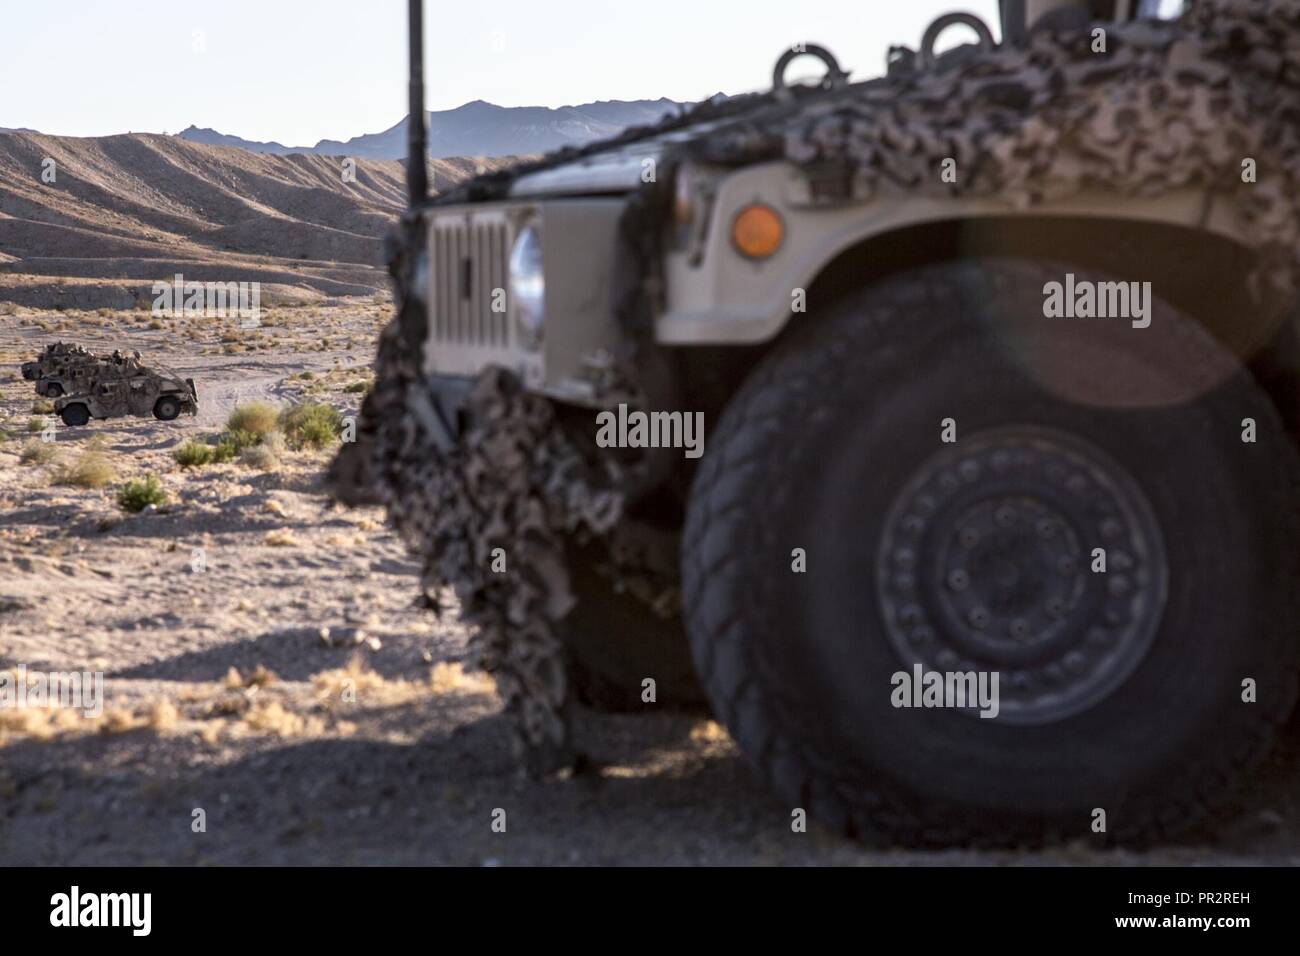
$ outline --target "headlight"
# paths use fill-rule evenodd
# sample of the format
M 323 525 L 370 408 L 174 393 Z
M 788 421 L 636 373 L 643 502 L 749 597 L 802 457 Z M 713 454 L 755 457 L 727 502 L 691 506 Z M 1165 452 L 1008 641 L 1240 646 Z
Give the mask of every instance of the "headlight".
M 508 270 L 509 295 L 525 345 L 529 347 L 536 347 L 541 341 L 545 315 L 544 309 L 545 287 L 542 257 L 542 246 L 539 230 L 533 225 L 527 225 L 517 234 L 510 254 Z

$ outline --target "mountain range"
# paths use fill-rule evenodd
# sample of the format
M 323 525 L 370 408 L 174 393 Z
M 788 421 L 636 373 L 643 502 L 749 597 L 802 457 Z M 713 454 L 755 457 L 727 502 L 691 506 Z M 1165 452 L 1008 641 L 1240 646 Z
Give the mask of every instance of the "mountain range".
M 174 136 L 143 134 L 75 138 L 0 131 L 0 300 L 42 308 L 127 308 L 150 299 L 151 284 L 179 273 L 195 281 L 259 281 L 264 299 L 308 301 L 335 296 L 370 295 L 389 287 L 383 264 L 382 239 L 406 203 L 404 162 L 358 158 L 353 169 L 345 170 L 342 158 L 323 155 L 268 155 L 189 142 Z M 427 164 L 430 189 L 436 194 L 477 174 L 497 170 L 517 160 L 497 157 L 430 159 Z
M 568 145 L 579 145 L 615 135 L 627 127 L 655 123 L 666 115 L 680 111 L 687 105 L 663 98 L 657 100 L 605 101 L 556 108 L 540 107 L 504 107 L 477 100 L 449 110 L 428 112 L 429 155 L 433 158 L 538 154 Z M 399 159 L 405 157 L 407 118 L 381 132 L 362 135 L 343 141 L 325 139 L 310 147 L 247 140 L 210 129 L 191 126 L 176 135 L 180 138 L 203 145 L 230 146 L 273 155 L 312 154 L 382 160 Z

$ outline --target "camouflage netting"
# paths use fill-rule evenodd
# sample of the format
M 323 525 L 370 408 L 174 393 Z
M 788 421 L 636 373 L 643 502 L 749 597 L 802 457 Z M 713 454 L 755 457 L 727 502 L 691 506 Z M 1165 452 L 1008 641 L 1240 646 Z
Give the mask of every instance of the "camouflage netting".
M 1094 52 L 1091 29 L 1033 33 L 1025 47 L 948 55 L 932 70 L 900 70 L 884 81 L 814 96 L 799 95 L 788 109 L 766 95 L 744 101 L 759 108 L 750 115 L 734 106 L 703 106 L 697 115 L 738 117 L 675 149 L 727 165 L 784 157 L 812 172 L 839 168 L 855 193 L 892 190 L 908 194 L 1003 196 L 1024 207 L 1092 186 L 1123 194 L 1153 195 L 1186 185 L 1208 186 L 1240 203 L 1276 285 L 1287 286 L 1300 252 L 1300 153 L 1295 106 L 1300 85 L 1300 0 L 1215 0 L 1197 4 L 1181 22 L 1107 25 L 1105 52 Z M 601 534 L 618 522 L 622 504 L 612 463 L 587 461 L 565 437 L 548 402 L 526 394 L 509 373 L 493 369 L 480 376 L 468 406 L 471 429 L 448 451 L 439 446 L 432 388 L 419 366 L 425 330 L 422 308 L 408 300 L 381 339 L 375 388 L 363 407 L 358 443 L 336 469 L 336 482 L 373 485 L 394 523 L 423 563 L 426 592 L 453 587 L 514 721 L 527 766 L 538 773 L 571 765 L 565 669 L 556 626 L 572 602 L 563 556 L 563 538 L 578 529 Z M 656 294 L 657 234 L 667 190 L 651 184 L 630 202 L 623 231 L 641 270 L 641 284 L 622 317 L 634 336 L 646 337 L 646 303 Z M 409 289 L 414 271 L 409 253 L 421 243 L 418 218 L 411 218 L 394 270 L 400 289 Z M 459 190 L 449 201 L 500 197 L 510 177 L 497 174 Z M 956 160 L 957 182 L 945 184 L 938 174 L 943 159 Z M 1242 161 L 1254 159 L 1259 181 L 1243 182 Z M 506 572 L 492 571 L 496 548 L 506 557 Z M 619 138 L 625 144 L 657 132 L 648 129 Z
M 1286 290 L 1300 261 L 1300 13 L 1298 0 L 1201 0 L 1179 22 L 1138 21 L 1104 25 L 1104 52 L 1091 25 L 1072 29 L 1034 31 L 1024 48 L 1005 47 L 950 58 L 937 69 L 901 72 L 887 83 L 863 87 L 807 105 L 783 123 L 759 127 L 745 124 L 694 144 L 697 155 L 728 163 L 783 157 L 805 168 L 841 169 L 859 195 L 890 191 L 912 195 L 998 196 L 1024 208 L 1093 187 L 1123 195 L 1152 196 L 1185 186 L 1208 187 L 1236 202 L 1269 266 L 1269 279 Z M 956 182 L 943 182 L 939 173 L 944 159 L 955 160 Z M 1243 178 L 1243 160 L 1254 160 L 1255 175 Z
M 469 427 L 452 449 L 439 448 L 431 394 L 412 355 L 420 354 L 404 346 L 400 322 L 391 324 L 381 338 L 376 384 L 363 406 L 358 446 L 372 449 L 367 468 L 394 525 L 423 564 L 422 584 L 437 608 L 437 592 L 450 586 L 460 602 L 462 619 L 475 629 L 475 643 L 483 666 L 493 675 L 515 732 L 516 748 L 527 770 L 536 776 L 573 767 L 578 756 L 570 743 L 569 692 L 564 652 L 554 628 L 574 604 L 563 557 L 563 534 L 605 534 L 619 518 L 622 504 L 615 466 L 588 463 L 563 434 L 549 401 L 526 393 L 512 374 L 491 368 L 477 380 L 464 407 Z M 335 482 L 349 480 L 336 469 Z

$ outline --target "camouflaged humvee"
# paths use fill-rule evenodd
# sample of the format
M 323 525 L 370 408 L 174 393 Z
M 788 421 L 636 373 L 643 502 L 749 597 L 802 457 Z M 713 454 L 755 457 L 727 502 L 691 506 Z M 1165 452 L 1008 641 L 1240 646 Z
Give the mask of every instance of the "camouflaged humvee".
M 35 360 L 21 364 L 21 372 L 23 379 L 35 382 L 35 390 L 38 395 L 52 399 L 84 387 L 94 373 L 94 369 L 103 360 L 83 347 L 57 341 L 47 346 Z
M 193 380 L 164 369 L 142 365 L 138 351 L 128 358 L 116 351 L 111 358 L 100 362 L 91 377 L 78 391 L 57 399 L 53 408 L 65 425 L 76 427 L 87 424 L 91 419 L 104 419 L 125 416 L 141 417 L 151 415 L 162 421 L 172 421 L 184 413 L 195 416 L 198 409 L 197 396 Z
M 780 57 L 771 92 L 703 103 L 678 117 L 425 198 L 423 123 L 411 123 L 411 206 L 391 247 L 400 311 L 383 336 L 358 435 L 333 470 L 343 498 L 376 494 L 423 564 L 428 597 L 452 587 L 495 675 L 527 767 L 537 773 L 581 767 L 568 706 L 575 697 L 642 710 L 703 696 L 782 800 L 849 834 L 912 843 L 1031 843 L 1054 838 L 1149 841 L 1215 818 L 1260 760 L 1296 698 L 1300 393 L 1294 312 L 1300 143 L 1287 107 L 1300 92 L 1300 3 L 1229 0 L 1180 3 L 1028 1 L 1002 4 L 1001 38 L 966 13 L 938 18 L 916 49 L 892 48 L 884 77 L 853 83 L 825 48 L 800 45 Z M 412 116 L 422 117 L 419 1 L 412 3 Z M 803 52 L 827 64 L 821 83 L 788 85 L 785 70 Z M 960 23 L 980 41 L 937 53 L 938 35 Z M 696 413 L 704 420 L 702 447 L 686 433 Z

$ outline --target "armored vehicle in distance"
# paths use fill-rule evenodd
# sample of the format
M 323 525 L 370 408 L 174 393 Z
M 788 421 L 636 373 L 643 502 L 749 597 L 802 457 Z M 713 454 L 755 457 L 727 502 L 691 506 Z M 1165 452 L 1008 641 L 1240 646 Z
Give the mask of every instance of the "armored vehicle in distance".
M 84 425 L 92 419 L 105 419 L 126 416 L 144 417 L 151 414 L 161 421 L 172 421 L 183 413 L 195 415 L 198 409 L 196 390 L 192 379 L 184 378 L 169 370 L 145 366 L 140 362 L 138 352 L 129 358 L 115 352 L 112 358 L 99 363 L 92 378 L 77 392 L 60 397 L 55 401 L 54 409 L 65 425 L 75 427 Z
M 24 363 L 21 367 L 22 378 L 35 382 L 35 391 L 40 396 L 53 399 L 80 390 L 88 385 L 98 364 L 103 360 L 92 352 L 81 346 L 60 342 L 47 345 L 36 360 Z

